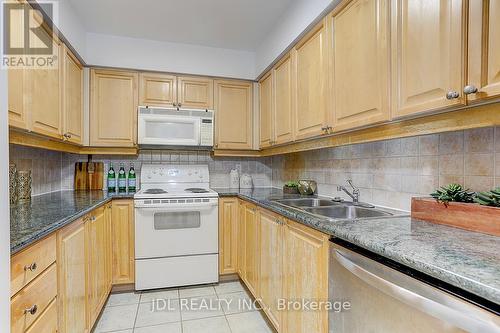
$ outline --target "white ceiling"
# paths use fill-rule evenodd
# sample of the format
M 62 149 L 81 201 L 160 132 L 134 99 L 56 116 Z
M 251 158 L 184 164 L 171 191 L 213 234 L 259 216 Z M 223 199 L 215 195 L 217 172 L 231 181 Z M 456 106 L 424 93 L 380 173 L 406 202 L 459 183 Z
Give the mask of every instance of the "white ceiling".
M 87 32 L 169 42 L 191 44 L 222 48 L 251 51 L 255 51 L 259 45 L 278 22 L 281 15 L 294 0 L 70 0 L 77 14 L 82 21 Z

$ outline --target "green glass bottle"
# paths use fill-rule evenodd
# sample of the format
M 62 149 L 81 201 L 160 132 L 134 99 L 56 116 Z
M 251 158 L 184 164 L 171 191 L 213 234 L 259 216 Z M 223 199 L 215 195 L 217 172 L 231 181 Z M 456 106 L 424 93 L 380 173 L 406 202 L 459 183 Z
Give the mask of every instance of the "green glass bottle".
M 131 165 L 128 174 L 128 191 L 132 193 L 136 191 L 136 175 L 133 162 Z
M 113 166 L 111 162 L 110 165 L 108 172 L 107 182 L 108 192 L 110 192 L 112 193 L 116 191 L 116 174 L 113 168 Z
M 121 162 L 120 167 L 118 174 L 118 190 L 121 194 L 122 193 L 126 192 L 127 189 L 126 184 L 127 186 L 126 175 L 123 163 L 122 164 Z

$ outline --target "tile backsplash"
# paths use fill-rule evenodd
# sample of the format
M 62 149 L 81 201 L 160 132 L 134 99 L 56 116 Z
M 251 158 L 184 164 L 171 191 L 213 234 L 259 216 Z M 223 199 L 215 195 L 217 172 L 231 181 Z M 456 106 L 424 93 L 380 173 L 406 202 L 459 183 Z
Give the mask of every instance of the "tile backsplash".
M 109 163 L 113 163 L 116 172 L 120 163 L 124 163 L 126 171 L 132 162 L 138 176 L 139 187 L 140 185 L 140 170 L 143 163 L 190 164 L 207 164 L 209 167 L 211 187 L 229 187 L 229 173 L 231 169 L 238 169 L 242 173 L 247 173 L 252 176 L 255 187 L 264 187 L 272 185 L 272 178 L 271 158 L 214 158 L 206 151 L 184 151 L 162 150 L 141 150 L 138 156 L 132 156 L 128 157 L 120 156 L 115 156 L 93 155 L 93 161 L 98 162 L 104 162 L 105 166 L 105 179 L 104 184 L 106 184 L 106 173 L 109 167 Z M 64 154 L 63 158 L 62 183 L 62 189 L 73 189 L 74 165 L 76 161 L 87 161 L 86 156 L 70 154 Z
M 132 162 L 138 174 L 143 163 L 204 164 L 208 164 L 211 178 L 211 187 L 229 187 L 229 171 L 234 168 L 251 175 L 256 187 L 273 186 L 281 187 L 285 181 L 301 178 L 308 178 L 317 180 L 320 195 L 348 197 L 342 192 L 337 192 L 337 185 L 344 184 L 347 179 L 351 179 L 361 190 L 361 200 L 380 205 L 409 210 L 411 196 L 427 195 L 439 186 L 455 182 L 463 184 L 476 192 L 500 186 L 500 127 L 486 128 L 366 143 L 263 158 L 214 158 L 206 151 L 142 150 L 138 156 L 93 156 L 93 161 L 104 161 L 106 172 L 111 161 L 117 169 L 122 161 L 127 169 Z M 33 195 L 73 188 L 74 162 L 88 160 L 86 156 L 55 152 L 39 149 L 10 145 L 10 161 L 16 163 L 19 170 L 31 169 L 33 180 Z
M 62 179 L 63 157 L 64 153 L 15 145 L 11 144 L 9 148 L 9 155 L 10 163 L 15 163 L 18 170 L 32 170 L 32 195 L 38 195 L 61 190 L 62 188 Z
M 361 189 L 361 200 L 384 206 L 409 210 L 412 196 L 428 195 L 437 187 L 454 182 L 462 184 L 474 191 L 487 190 L 500 185 L 500 127 L 496 127 L 478 129 L 382 141 L 331 148 L 273 157 L 273 186 L 281 186 L 287 180 L 305 178 L 317 180 L 319 194 L 348 198 L 344 193 L 337 191 L 337 185 L 344 185 L 349 178 Z

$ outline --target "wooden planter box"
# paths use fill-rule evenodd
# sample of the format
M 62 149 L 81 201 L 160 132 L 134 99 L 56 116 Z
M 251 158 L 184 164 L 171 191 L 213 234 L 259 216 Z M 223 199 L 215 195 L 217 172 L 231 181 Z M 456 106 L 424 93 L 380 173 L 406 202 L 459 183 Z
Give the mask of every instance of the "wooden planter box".
M 484 206 L 472 203 L 461 203 L 451 202 L 446 205 L 444 203 L 438 202 L 433 198 L 412 198 L 411 211 L 411 217 L 430 222 L 447 225 L 467 230 L 474 231 L 497 236 L 500 236 L 500 208 Z

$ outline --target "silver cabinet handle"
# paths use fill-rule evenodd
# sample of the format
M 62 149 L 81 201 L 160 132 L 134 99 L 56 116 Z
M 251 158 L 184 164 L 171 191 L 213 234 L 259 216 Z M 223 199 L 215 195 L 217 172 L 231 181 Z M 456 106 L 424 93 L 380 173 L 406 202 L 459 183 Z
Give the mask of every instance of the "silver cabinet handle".
M 28 314 L 35 315 L 38 309 L 37 305 L 36 304 L 30 307 L 31 308 L 27 308 L 24 310 L 24 314 Z
M 469 85 L 465 86 L 463 90 L 464 94 L 468 95 L 470 94 L 474 94 L 478 92 L 478 89 L 473 85 Z
M 172 104 L 175 108 L 177 105 L 177 103 L 173 102 Z
M 431 316 L 438 318 L 464 330 L 470 332 L 498 332 L 500 321 L 498 317 L 492 313 L 482 310 L 467 302 L 454 297 L 438 290 L 424 283 L 389 268 L 372 260 L 356 254 L 351 254 L 338 249 L 334 249 L 335 258 L 339 264 L 366 283 L 384 293 L 402 302 Z
M 178 102 L 180 103 L 177 104 L 179 108 L 182 106 L 182 103 Z
M 450 91 L 446 94 L 446 98 L 449 100 L 456 99 L 460 97 L 460 94 L 458 92 L 454 91 Z
M 38 263 L 34 262 L 29 265 L 24 266 L 24 271 L 35 271 L 37 268 L 37 264 Z

